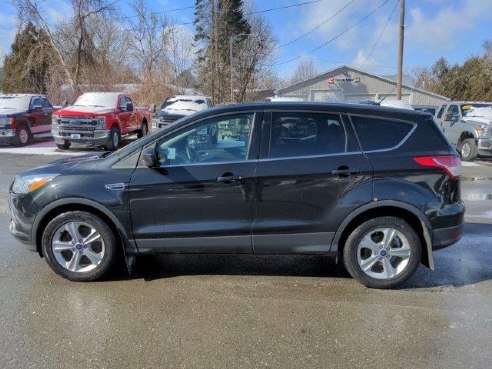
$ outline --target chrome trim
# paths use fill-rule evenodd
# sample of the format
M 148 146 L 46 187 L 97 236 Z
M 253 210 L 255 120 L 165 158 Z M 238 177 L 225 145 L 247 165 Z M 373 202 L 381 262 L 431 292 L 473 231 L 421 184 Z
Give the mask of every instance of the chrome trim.
M 124 183 L 114 183 L 112 184 L 106 184 L 105 187 L 106 189 L 111 190 L 117 191 L 120 190 L 124 190 L 126 188 L 126 184 Z

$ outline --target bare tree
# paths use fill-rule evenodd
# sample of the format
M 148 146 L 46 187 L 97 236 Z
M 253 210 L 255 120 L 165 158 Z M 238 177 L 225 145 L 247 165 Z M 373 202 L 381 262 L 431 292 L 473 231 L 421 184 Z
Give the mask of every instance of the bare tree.
M 129 46 L 132 56 L 139 66 L 140 72 L 143 76 L 150 75 L 154 72 L 159 65 L 163 63 L 167 41 L 168 21 L 164 16 L 152 13 L 146 4 L 145 0 L 134 0 L 132 4 L 132 8 L 134 15 L 130 20 L 128 27 Z
M 167 57 L 171 71 L 171 83 L 182 93 L 184 93 L 184 87 L 191 87 L 186 77 L 187 74 L 191 74 L 191 69 L 194 63 L 193 40 L 188 31 L 182 27 L 178 26 L 168 26 L 168 48 Z
M 235 101 L 242 102 L 248 99 L 248 90 L 253 91 L 258 88 L 259 84 L 265 75 L 271 75 L 271 70 L 268 63 L 273 57 L 272 51 L 274 48 L 275 40 L 272 35 L 271 27 L 265 19 L 257 16 L 252 16 L 248 19 L 251 29 L 251 31 L 247 38 L 238 45 L 236 55 L 233 59 L 234 71 L 233 69 L 235 90 Z
M 308 79 L 316 77 L 319 73 L 312 59 L 306 59 L 300 61 L 297 66 L 292 76 L 289 80 L 289 84 L 294 84 L 308 80 Z

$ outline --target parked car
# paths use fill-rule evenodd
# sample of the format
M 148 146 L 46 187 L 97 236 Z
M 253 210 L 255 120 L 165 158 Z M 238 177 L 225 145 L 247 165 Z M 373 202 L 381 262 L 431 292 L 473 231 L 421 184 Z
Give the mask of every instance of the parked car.
M 297 254 L 328 255 L 342 261 L 351 275 L 366 286 L 377 288 L 391 288 L 408 279 L 422 262 L 433 270 L 433 250 L 451 245 L 460 239 L 463 226 L 464 206 L 460 196 L 460 160 L 428 113 L 353 104 L 281 103 L 262 103 L 224 106 L 203 111 L 164 128 L 113 153 L 65 159 L 21 174 L 10 187 L 11 233 L 43 256 L 54 271 L 69 280 L 90 281 L 104 277 L 115 263 L 116 255 L 123 251 L 130 269 L 135 256 L 155 253 L 274 254 Z
M 51 132 L 51 119 L 54 108 L 46 96 L 35 94 L 9 94 L 7 95 L 0 95 L 0 143 L 9 143 L 18 146 L 23 146 L 27 144 L 31 138 L 38 136 L 45 136 Z
M 414 110 L 423 111 L 427 112 L 434 116 L 435 116 L 438 109 L 438 106 L 432 105 L 412 105 L 412 106 Z
M 181 118 L 203 110 L 212 107 L 212 104 L 210 99 L 204 96 L 194 95 L 177 95 L 169 98 L 164 101 L 160 109 L 153 117 L 152 124 L 154 129 L 162 128 L 172 123 Z
M 115 92 L 89 92 L 81 95 L 73 105 L 57 111 L 52 117 L 52 133 L 58 148 L 64 150 L 69 149 L 72 143 L 82 143 L 94 146 L 101 146 L 108 150 L 113 151 L 119 147 L 123 135 L 137 134 L 139 138 L 147 135 L 151 118 L 151 114 L 147 108 L 135 108 L 131 99 L 128 95 Z
M 452 146 L 456 148 L 464 161 L 473 161 L 477 156 L 492 157 L 492 141 L 491 136 L 492 132 L 491 128 L 492 122 L 492 102 L 449 101 L 443 104 L 436 115 L 439 125 Z

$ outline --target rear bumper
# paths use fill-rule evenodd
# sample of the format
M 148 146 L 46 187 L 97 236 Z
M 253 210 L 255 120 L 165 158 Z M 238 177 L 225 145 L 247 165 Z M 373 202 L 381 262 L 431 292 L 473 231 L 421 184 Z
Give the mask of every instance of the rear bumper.
M 432 231 L 432 250 L 438 250 L 447 247 L 457 242 L 461 239 L 463 232 L 463 224 L 455 226 L 452 227 L 436 229 Z

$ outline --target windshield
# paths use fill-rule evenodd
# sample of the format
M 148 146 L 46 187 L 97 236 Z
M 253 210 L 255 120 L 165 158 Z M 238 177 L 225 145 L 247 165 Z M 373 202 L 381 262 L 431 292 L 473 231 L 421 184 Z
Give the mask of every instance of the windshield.
M 28 110 L 29 106 L 30 98 L 26 96 L 22 97 L 0 96 L 0 109 L 11 109 Z
M 462 104 L 460 107 L 463 116 L 482 116 L 483 110 L 488 110 L 492 107 L 492 103 L 480 103 L 478 104 Z M 490 108 L 488 109 L 482 109 L 484 108 Z
M 109 108 L 114 109 L 117 105 L 117 95 L 113 94 L 95 93 L 85 93 L 78 98 L 73 105 L 76 106 L 87 106 Z
M 173 102 L 167 106 L 162 110 L 167 111 L 171 110 L 180 111 L 191 111 L 195 112 L 206 109 L 206 105 L 203 100 L 195 101 L 190 100 L 186 100 L 182 99 L 184 100 L 177 100 Z

